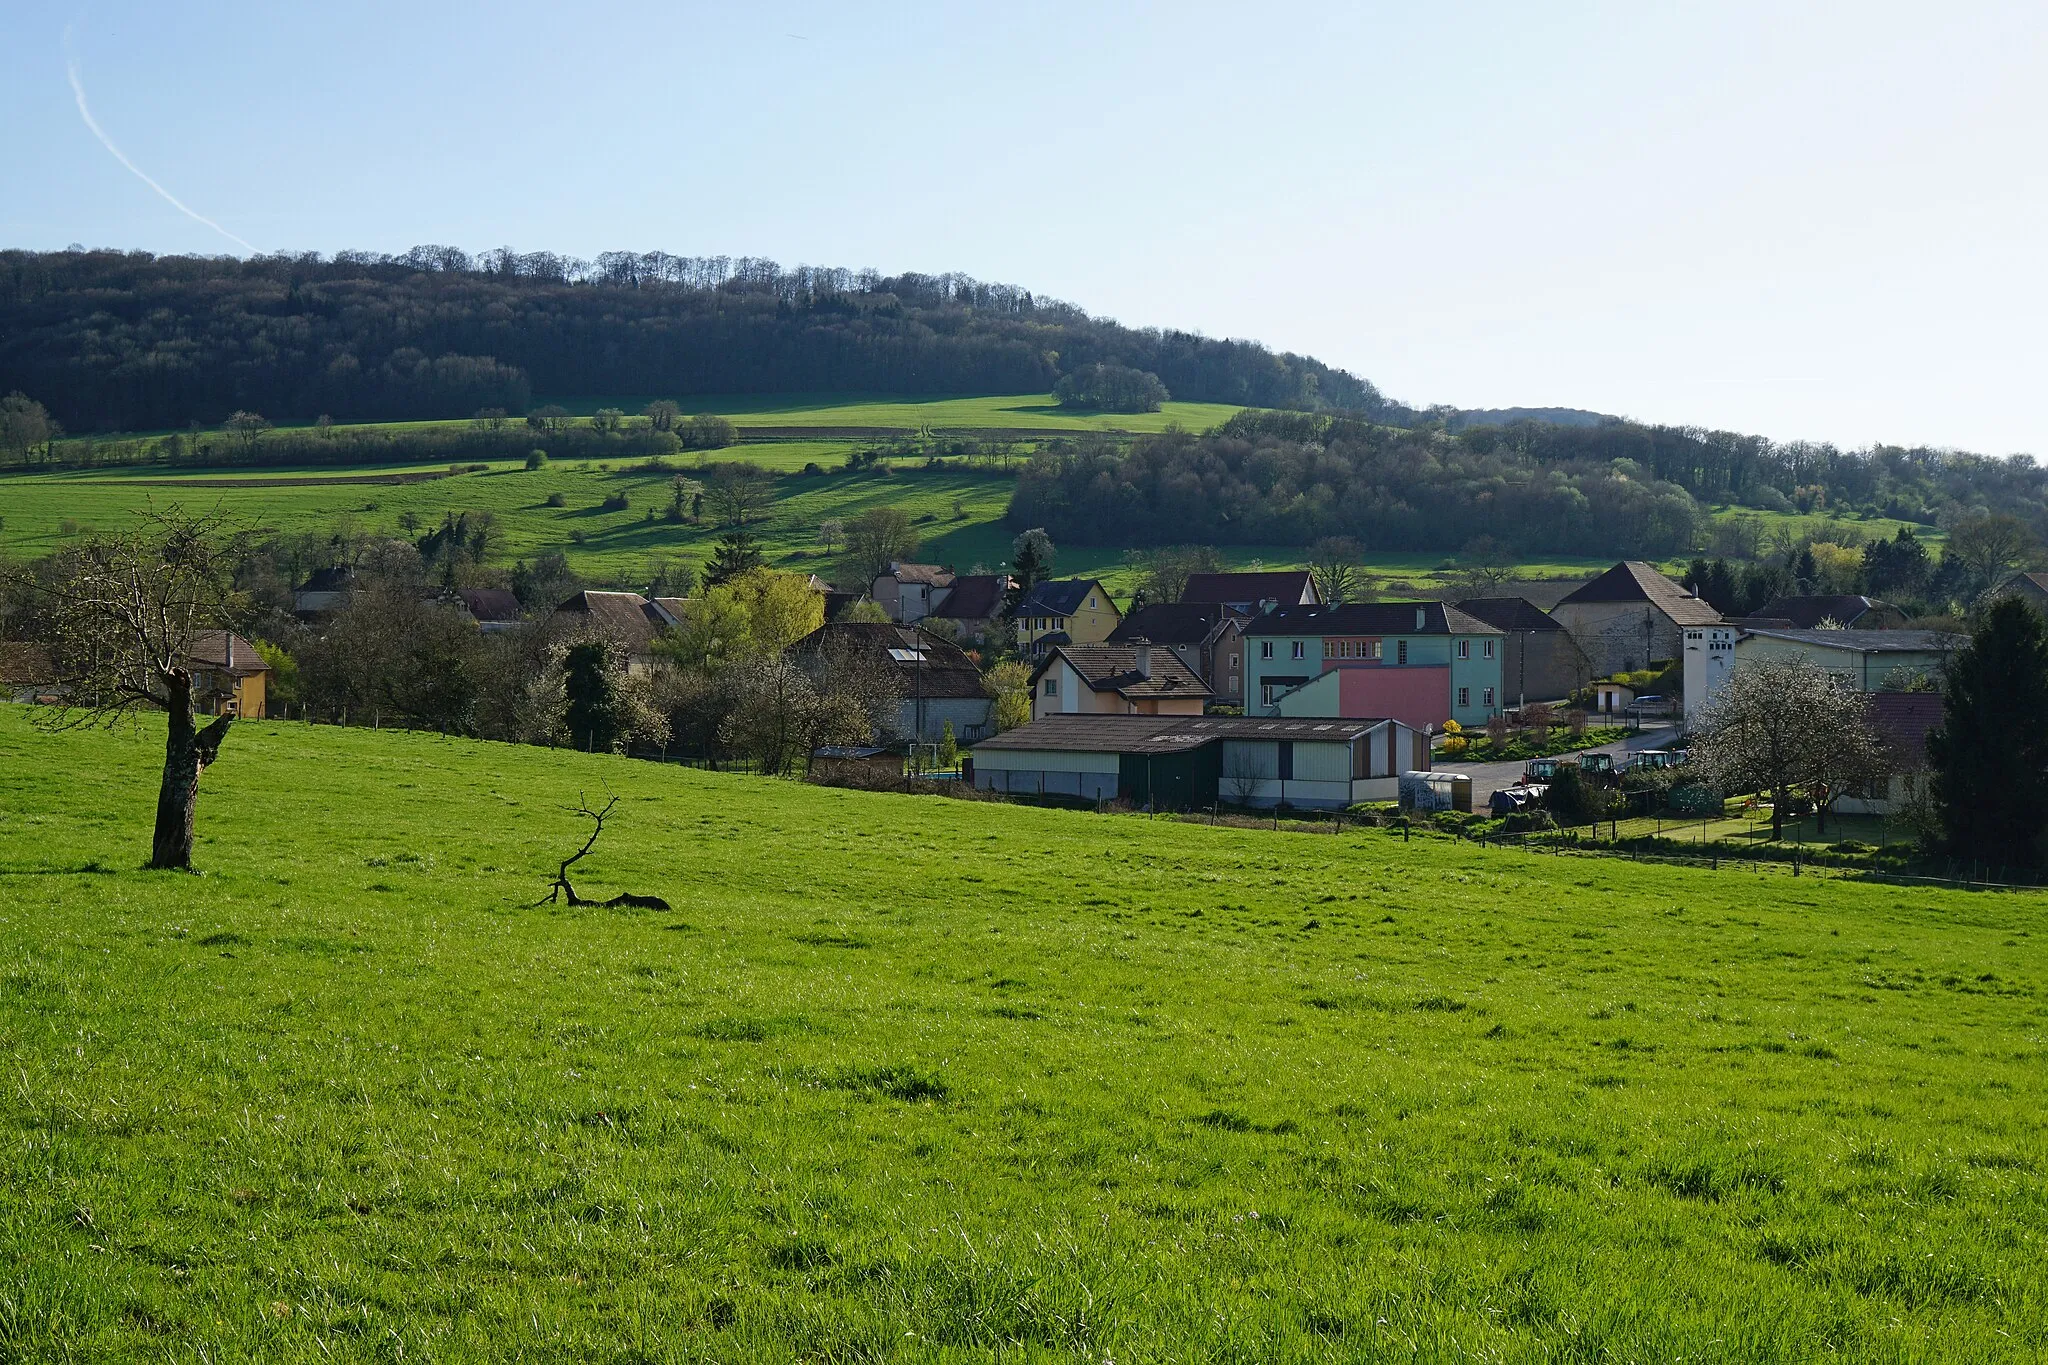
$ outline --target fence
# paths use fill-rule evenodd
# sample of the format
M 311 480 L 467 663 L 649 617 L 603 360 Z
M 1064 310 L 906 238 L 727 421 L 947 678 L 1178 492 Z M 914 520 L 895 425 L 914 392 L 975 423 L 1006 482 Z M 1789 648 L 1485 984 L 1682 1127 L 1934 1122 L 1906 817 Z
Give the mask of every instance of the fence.
M 1855 855 L 1831 853 L 1821 848 L 1808 853 L 1795 845 L 1790 854 L 1748 855 L 1719 846 L 1693 855 L 1644 846 L 1641 840 L 1598 843 L 1554 835 L 1496 834 L 1475 839 L 1480 846 L 1510 848 L 1556 856 L 1620 858 L 1639 863 L 1762 873 L 1767 870 L 1794 876 L 1808 875 L 1908 885 L 1927 885 L 1989 889 L 2039 889 L 2048 886 L 2048 872 L 1947 859 L 1948 875 L 1879 867 L 1855 860 Z

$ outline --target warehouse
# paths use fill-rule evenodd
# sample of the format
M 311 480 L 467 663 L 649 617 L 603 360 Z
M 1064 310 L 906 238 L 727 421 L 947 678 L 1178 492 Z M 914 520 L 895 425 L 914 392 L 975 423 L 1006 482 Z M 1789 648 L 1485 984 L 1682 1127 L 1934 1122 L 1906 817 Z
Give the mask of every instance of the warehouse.
M 1392 719 L 1290 719 L 1230 717 L 1162 717 L 1070 714 L 1048 716 L 975 745 L 970 764 L 971 781 L 984 790 L 1023 795 L 1058 795 L 1098 801 L 1121 799 L 1135 805 L 1167 810 L 1229 806 L 1339 809 L 1358 802 L 1395 800 L 1400 773 L 1429 767 L 1429 741 L 1423 733 Z

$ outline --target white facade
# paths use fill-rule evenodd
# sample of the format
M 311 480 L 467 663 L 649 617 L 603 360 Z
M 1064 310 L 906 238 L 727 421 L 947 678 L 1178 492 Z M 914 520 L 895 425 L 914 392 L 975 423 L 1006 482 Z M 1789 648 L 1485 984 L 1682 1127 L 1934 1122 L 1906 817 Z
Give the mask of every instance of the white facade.
M 1707 700 L 1717 693 L 1734 668 L 1737 628 L 1731 625 L 1689 626 L 1684 633 L 1683 651 L 1684 721 L 1690 727 Z

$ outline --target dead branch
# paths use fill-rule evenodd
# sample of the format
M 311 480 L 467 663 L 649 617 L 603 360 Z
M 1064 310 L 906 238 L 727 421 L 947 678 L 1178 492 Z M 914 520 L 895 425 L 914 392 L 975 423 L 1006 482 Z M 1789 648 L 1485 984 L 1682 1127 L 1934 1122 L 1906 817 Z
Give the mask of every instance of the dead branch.
M 605 821 L 616 805 L 618 798 L 613 794 L 601 809 L 593 809 L 586 798 L 579 792 L 579 804 L 570 811 L 592 821 L 592 828 L 581 848 L 560 862 L 548 896 L 535 905 L 545 905 L 563 902 L 572 907 L 637 908 L 669 911 L 670 905 L 660 897 L 627 893 L 622 893 L 607 900 L 590 900 L 580 896 L 569 879 L 568 869 L 590 853 L 602 833 Z

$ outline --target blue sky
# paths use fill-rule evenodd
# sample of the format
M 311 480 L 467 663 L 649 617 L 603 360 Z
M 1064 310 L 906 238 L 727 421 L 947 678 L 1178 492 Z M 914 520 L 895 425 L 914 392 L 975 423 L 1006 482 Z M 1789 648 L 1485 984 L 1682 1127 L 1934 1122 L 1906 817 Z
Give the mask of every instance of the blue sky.
M 1885 440 L 2047 454 L 2048 307 L 2048 7 L 2040 4 L 1425 4 L 897 5 L 467 4 L 27 3 L 0 6 L 0 245 L 234 252 L 234 243 L 163 200 L 94 139 L 67 82 L 67 46 L 96 121 L 130 160 L 193 210 L 261 249 L 402 249 L 419 241 L 592 255 L 613 247 L 970 274 L 1024 285 L 1131 323 L 1179 326 L 1315 353 L 1414 403 L 1561 405 L 1848 444 Z

